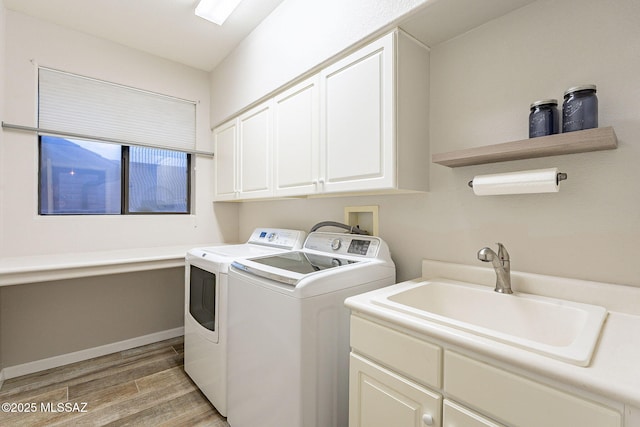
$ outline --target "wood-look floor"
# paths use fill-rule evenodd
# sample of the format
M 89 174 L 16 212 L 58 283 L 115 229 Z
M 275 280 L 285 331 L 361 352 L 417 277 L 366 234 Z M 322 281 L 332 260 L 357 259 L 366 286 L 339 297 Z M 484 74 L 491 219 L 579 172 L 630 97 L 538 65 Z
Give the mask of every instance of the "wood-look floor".
M 228 427 L 226 420 L 214 408 L 185 373 L 183 367 L 183 337 L 172 339 L 24 376 L 6 380 L 0 390 L 0 404 L 5 404 L 0 412 L 0 426 L 142 426 L 203 426 Z M 26 410 L 25 404 L 36 412 L 6 412 L 6 403 L 15 404 L 13 409 Z

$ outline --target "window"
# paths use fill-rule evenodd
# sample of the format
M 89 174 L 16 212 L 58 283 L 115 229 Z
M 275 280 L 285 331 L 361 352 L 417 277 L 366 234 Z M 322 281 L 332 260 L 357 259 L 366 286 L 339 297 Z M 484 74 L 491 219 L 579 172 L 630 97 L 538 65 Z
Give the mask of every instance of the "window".
M 44 215 L 175 213 L 189 213 L 190 155 L 186 153 L 170 150 L 133 146 L 124 146 L 93 141 L 47 136 L 40 136 L 39 214 Z
M 43 215 L 184 213 L 190 213 L 191 153 L 195 153 L 195 102 L 46 68 L 38 68 L 38 130 L 47 135 L 40 138 L 39 197 L 39 213 Z
M 131 146 L 124 149 L 128 174 L 127 213 L 151 213 L 155 212 L 174 213 L 189 213 L 189 170 L 190 156 L 185 153 L 167 150 Z

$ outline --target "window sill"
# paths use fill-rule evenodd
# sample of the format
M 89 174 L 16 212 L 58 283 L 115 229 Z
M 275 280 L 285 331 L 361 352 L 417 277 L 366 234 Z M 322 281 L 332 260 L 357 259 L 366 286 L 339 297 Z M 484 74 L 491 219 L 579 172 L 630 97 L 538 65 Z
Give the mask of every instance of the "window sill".
M 108 251 L 44 255 L 6 258 L 0 260 L 0 286 L 4 286 L 51 281 L 57 280 L 113 274 L 169 268 L 183 266 L 186 253 L 190 248 L 208 246 L 204 244 L 193 244 L 167 247 L 142 248 Z

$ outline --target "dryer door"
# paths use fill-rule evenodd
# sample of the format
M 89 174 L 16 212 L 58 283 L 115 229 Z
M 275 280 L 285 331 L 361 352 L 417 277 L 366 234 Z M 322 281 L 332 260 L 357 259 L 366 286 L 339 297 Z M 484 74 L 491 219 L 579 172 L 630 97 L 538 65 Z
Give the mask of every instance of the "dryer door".
M 202 269 L 194 265 L 190 265 L 189 278 L 188 307 L 190 316 L 201 328 L 200 333 L 213 342 L 218 342 L 219 332 L 219 323 L 218 319 L 219 315 L 219 287 L 218 278 L 216 274 Z

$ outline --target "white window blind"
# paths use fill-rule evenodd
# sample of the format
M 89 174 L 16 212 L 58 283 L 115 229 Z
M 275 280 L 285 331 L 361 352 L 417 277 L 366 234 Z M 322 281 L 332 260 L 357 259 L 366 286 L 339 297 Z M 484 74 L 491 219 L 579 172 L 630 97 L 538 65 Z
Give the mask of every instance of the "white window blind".
M 189 151 L 195 149 L 195 120 L 196 114 L 194 102 L 167 96 L 46 68 L 39 68 L 39 128 L 63 133 L 80 134 L 100 138 L 133 142 L 142 145 L 158 146 L 172 149 Z

